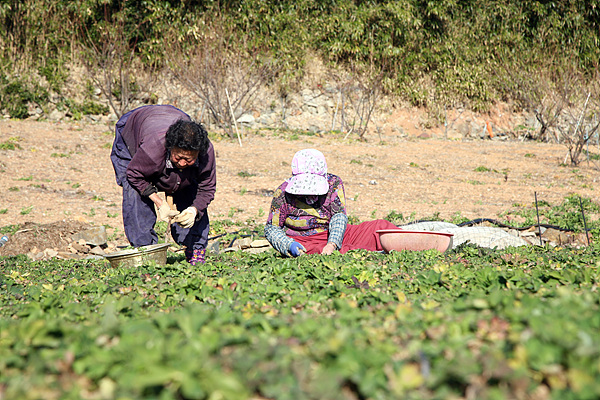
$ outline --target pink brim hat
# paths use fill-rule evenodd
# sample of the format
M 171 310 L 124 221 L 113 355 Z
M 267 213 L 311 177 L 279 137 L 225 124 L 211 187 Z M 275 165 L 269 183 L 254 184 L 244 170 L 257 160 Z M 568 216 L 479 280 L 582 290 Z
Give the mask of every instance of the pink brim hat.
M 327 177 L 327 164 L 324 156 L 320 151 L 313 149 L 305 149 L 297 152 L 292 161 L 292 172 L 293 176 L 288 180 L 288 184 L 285 190 L 288 193 L 296 195 L 322 195 L 327 193 L 329 189 Z

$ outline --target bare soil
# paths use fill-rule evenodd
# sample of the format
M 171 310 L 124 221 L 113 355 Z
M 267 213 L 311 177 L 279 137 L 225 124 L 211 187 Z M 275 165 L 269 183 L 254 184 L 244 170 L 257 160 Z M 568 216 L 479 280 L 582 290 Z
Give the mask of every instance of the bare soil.
M 389 131 L 366 136 L 366 142 L 358 142 L 355 137 L 298 135 L 285 138 L 272 133 L 244 135 L 242 144 L 215 136 L 213 141 L 217 154 L 218 185 L 215 199 L 208 209 L 213 221 L 228 219 L 259 224 L 266 220 L 273 190 L 291 174 L 290 162 L 295 152 L 304 148 L 317 148 L 326 155 L 330 172 L 340 176 L 344 181 L 349 215 L 364 220 L 382 218 L 393 210 L 413 220 L 437 217 L 446 220 L 458 215 L 468 218 L 496 218 L 502 213 L 518 207 L 534 207 L 534 196 L 553 205 L 560 204 L 567 195 L 574 193 L 594 199 L 598 169 L 596 165 L 585 163 L 576 168 L 561 166 L 567 150 L 563 145 L 513 141 L 441 139 L 438 131 L 425 135 L 406 128 L 401 136 Z M 20 246 L 16 237 L 0 250 L 0 255 L 26 253 L 34 246 L 40 249 L 58 246 L 56 239 L 89 226 L 106 225 L 110 239 L 118 245 L 128 244 L 123 234 L 121 214 L 121 192 L 115 181 L 109 157 L 113 136 L 112 127 L 98 124 L 2 120 L 0 124 L 0 145 L 12 139 L 19 147 L 13 150 L 0 149 L 0 227 L 18 225 L 32 232 L 34 226 L 43 228 Z M 412 117 L 395 113 L 398 125 Z

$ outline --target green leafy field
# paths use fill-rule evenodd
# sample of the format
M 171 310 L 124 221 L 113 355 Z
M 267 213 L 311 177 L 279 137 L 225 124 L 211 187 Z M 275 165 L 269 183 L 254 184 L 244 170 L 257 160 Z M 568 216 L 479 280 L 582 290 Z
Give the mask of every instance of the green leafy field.
M 595 399 L 600 397 L 600 258 L 600 244 L 580 250 L 533 247 L 495 251 L 466 246 L 442 255 L 433 251 L 383 254 L 360 251 L 326 257 L 318 255 L 286 260 L 270 252 L 255 255 L 232 253 L 209 257 L 207 264 L 193 269 L 178 255 L 169 253 L 167 265 L 150 264 L 137 269 L 114 269 L 105 261 L 75 261 L 31 262 L 24 256 L 0 259 L 0 396 L 9 399 L 113 399 L 155 398 L 160 399 L 391 399 L 514 398 Z

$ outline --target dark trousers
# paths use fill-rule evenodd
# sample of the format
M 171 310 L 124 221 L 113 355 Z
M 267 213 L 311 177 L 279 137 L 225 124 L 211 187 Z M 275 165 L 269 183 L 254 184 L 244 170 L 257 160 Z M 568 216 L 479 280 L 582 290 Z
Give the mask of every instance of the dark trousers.
M 114 168 L 117 184 L 123 187 L 123 196 L 122 211 L 125 234 L 132 246 L 138 247 L 158 243 L 158 237 L 154 229 L 157 218 L 154 203 L 147 197 L 142 197 L 129 183 L 126 176 L 127 166 L 131 160 L 131 156 L 122 138 L 121 133 L 131 112 L 131 111 L 121 117 L 116 125 L 114 141 L 111 154 L 111 160 Z M 198 210 L 198 214 L 203 216 L 189 229 L 183 228 L 176 223 L 171 224 L 171 232 L 174 240 L 188 249 L 198 250 L 206 248 L 209 231 L 209 218 L 206 210 Z M 179 212 L 192 205 L 197 190 L 197 186 L 190 186 L 172 194 Z

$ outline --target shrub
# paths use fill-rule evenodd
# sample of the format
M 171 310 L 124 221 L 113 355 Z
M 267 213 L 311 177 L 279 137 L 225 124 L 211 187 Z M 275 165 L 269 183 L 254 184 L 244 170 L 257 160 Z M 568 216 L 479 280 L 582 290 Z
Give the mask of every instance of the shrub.
M 42 107 L 48 100 L 49 96 L 47 90 L 43 88 L 38 84 L 33 82 L 29 82 L 22 78 L 12 79 L 6 76 L 0 76 L 0 103 L 3 104 L 11 118 L 22 119 L 29 117 L 28 107 L 29 103 L 34 103 Z

